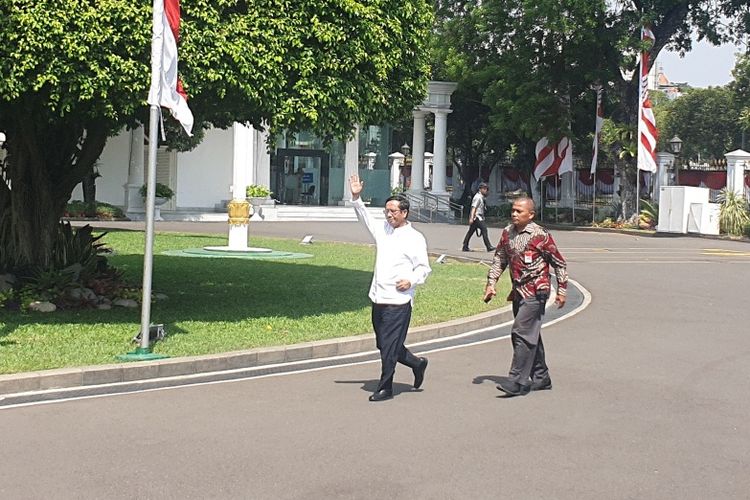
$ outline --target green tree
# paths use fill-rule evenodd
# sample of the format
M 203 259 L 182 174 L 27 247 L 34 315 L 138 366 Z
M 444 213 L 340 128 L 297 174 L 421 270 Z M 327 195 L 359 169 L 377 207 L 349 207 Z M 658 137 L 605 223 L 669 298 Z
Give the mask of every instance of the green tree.
M 735 66 L 732 73 L 734 78 L 729 87 L 732 91 L 735 102 L 735 106 L 739 109 L 740 115 L 740 124 L 742 131 L 741 145 L 743 149 L 747 148 L 747 138 L 750 137 L 750 53 L 738 54 Z
M 497 0 L 479 3 L 472 0 L 454 0 L 451 12 L 472 12 L 458 21 L 445 18 L 438 9 L 439 23 L 463 22 L 463 31 L 476 30 L 475 43 L 457 47 L 455 57 L 464 59 L 468 68 L 494 74 L 493 80 L 482 92 L 482 102 L 490 108 L 488 121 L 495 126 L 501 126 L 527 144 L 521 150 L 529 150 L 531 144 L 543 136 L 554 138 L 570 134 L 578 154 L 590 150 L 589 136 L 593 128 L 595 95 L 591 88 L 598 84 L 604 87 L 607 101 L 605 112 L 620 128 L 635 129 L 637 120 L 639 76 L 637 63 L 640 50 L 648 50 L 652 63 L 663 48 L 690 51 L 692 32 L 715 44 L 738 39 L 742 34 L 750 32 L 750 4 L 733 0 L 646 0 L 630 2 L 610 2 L 603 0 Z M 620 167 L 624 215 L 635 213 L 635 160 L 629 155 L 623 155 Z M 651 25 L 657 43 L 645 47 L 640 38 L 640 29 L 645 24 Z
M 273 131 L 311 129 L 326 137 L 346 136 L 354 123 L 392 120 L 406 113 L 425 96 L 428 73 L 427 42 L 433 15 L 424 0 L 298 0 L 292 4 L 278 0 L 183 0 L 180 48 L 180 70 L 198 126 L 228 127 L 235 120 L 253 125 L 268 124 Z M 116 0 L 0 0 L 0 127 L 7 135 L 7 172 L 12 188 L 0 182 L 0 263 L 46 265 L 52 251 L 57 224 L 72 190 L 92 169 L 108 138 L 125 126 L 147 121 L 146 99 L 150 76 L 151 3 Z
M 686 159 L 711 159 L 722 158 L 725 153 L 740 147 L 740 131 L 739 120 L 740 112 L 731 90 L 727 87 L 712 87 L 704 89 L 689 89 L 682 96 L 664 104 L 665 111 L 659 124 L 661 148 L 666 149 L 666 144 L 675 134 L 683 140 L 682 157 Z
M 458 82 L 458 88 L 451 97 L 453 112 L 449 115 L 448 138 L 449 157 L 453 162 L 454 169 L 458 169 L 464 182 L 463 201 L 469 201 L 472 195 L 471 186 L 482 172 L 491 172 L 503 159 L 504 153 L 511 142 L 505 134 L 506 128 L 494 126 L 490 119 L 491 108 L 484 100 L 484 90 L 497 78 L 493 70 L 485 64 L 479 54 L 483 51 L 481 31 L 473 28 L 481 23 L 481 1 L 438 2 L 435 35 L 432 40 L 432 70 L 434 79 Z M 472 53 L 476 57 L 467 57 Z

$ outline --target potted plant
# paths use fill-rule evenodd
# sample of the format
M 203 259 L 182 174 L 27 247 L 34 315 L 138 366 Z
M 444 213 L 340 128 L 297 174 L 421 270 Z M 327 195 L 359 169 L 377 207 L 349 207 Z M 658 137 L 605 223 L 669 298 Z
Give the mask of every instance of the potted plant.
M 166 185 L 161 183 L 156 183 L 155 190 L 155 205 L 158 206 L 162 205 L 172 198 L 174 197 L 174 191 Z M 147 186 L 144 184 L 140 189 L 140 194 L 145 200 L 147 193 Z
M 248 202 L 254 207 L 269 204 L 270 196 L 272 193 L 268 187 L 261 185 L 253 184 L 246 187 L 246 195 Z

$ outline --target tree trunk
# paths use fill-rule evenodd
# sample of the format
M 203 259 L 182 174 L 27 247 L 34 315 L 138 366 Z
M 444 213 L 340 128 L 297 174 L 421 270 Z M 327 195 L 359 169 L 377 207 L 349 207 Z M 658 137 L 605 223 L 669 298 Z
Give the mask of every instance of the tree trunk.
M 82 182 L 83 199 L 85 206 L 85 215 L 88 217 L 96 217 L 96 180 L 100 175 L 96 172 L 91 172 L 83 177 Z
M 67 202 L 74 188 L 91 169 L 105 146 L 108 128 L 104 124 L 92 123 L 85 125 L 49 120 L 46 116 L 26 113 L 19 109 L 7 131 L 7 173 L 11 182 L 10 190 L 4 183 L 0 183 L 0 266 L 25 266 L 47 268 L 55 249 L 59 222 Z
M 461 170 L 461 175 L 464 181 L 463 192 L 460 201 L 462 205 L 470 204 L 475 192 L 472 187 L 479 177 L 480 170 L 478 166 L 469 166 L 466 164 Z
M 55 191 L 55 185 L 51 182 L 43 165 L 26 155 L 20 155 L 10 158 L 9 169 L 11 173 L 12 187 L 6 194 L 7 200 L 0 215 L 0 225 L 3 229 L 2 240 L 3 254 L 17 265 L 25 265 L 46 267 L 51 257 L 57 230 L 58 222 L 70 193 L 64 194 Z

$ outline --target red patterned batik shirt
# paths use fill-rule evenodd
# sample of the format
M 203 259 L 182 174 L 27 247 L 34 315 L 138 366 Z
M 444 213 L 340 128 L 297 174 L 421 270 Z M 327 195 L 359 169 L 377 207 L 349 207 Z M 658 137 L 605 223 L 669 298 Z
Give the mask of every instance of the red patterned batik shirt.
M 527 298 L 550 292 L 550 277 L 549 266 L 553 267 L 558 285 L 558 294 L 564 296 L 566 292 L 568 279 L 566 268 L 566 261 L 560 253 L 552 237 L 544 228 L 533 222 L 529 222 L 523 230 L 519 232 L 512 224 L 503 229 L 488 275 L 488 285 L 494 286 L 504 270 L 509 266 L 513 287 L 513 291 L 507 300 L 512 300 L 513 292 L 517 293 L 521 298 Z

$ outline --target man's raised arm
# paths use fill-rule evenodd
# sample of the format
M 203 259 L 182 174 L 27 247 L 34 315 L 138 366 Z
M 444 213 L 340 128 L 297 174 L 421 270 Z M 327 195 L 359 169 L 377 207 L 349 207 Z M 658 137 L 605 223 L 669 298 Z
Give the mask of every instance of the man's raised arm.
M 359 179 L 358 175 L 355 174 L 350 177 L 349 181 L 352 205 L 359 220 L 364 223 L 373 237 L 377 239 L 377 228 L 376 221 L 372 217 L 363 201 L 361 200 L 360 195 L 363 190 L 364 182 Z

